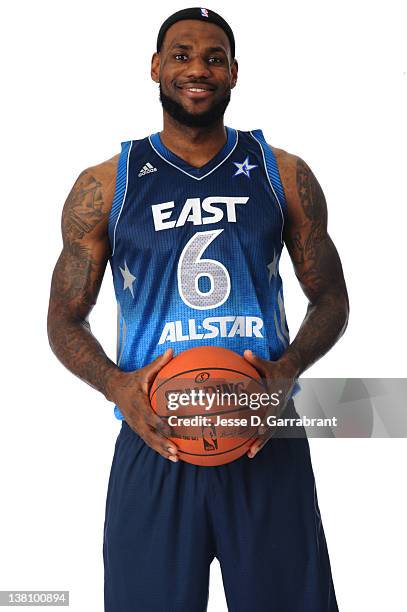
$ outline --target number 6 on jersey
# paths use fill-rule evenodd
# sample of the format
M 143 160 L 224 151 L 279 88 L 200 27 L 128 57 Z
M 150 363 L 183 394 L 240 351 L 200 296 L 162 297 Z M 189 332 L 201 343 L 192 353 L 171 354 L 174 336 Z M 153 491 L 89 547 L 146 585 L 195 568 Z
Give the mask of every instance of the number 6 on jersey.
M 209 245 L 224 229 L 218 229 L 209 231 L 199 232 L 193 235 L 191 239 L 187 242 L 180 256 L 177 272 L 178 288 L 180 296 L 186 305 L 194 309 L 203 310 L 211 308 L 216 308 L 225 302 L 229 296 L 231 286 L 229 273 L 225 266 L 219 261 L 212 259 L 204 259 L 200 257 Z M 202 277 L 208 277 L 211 285 L 209 291 L 203 292 L 199 289 L 198 281 Z

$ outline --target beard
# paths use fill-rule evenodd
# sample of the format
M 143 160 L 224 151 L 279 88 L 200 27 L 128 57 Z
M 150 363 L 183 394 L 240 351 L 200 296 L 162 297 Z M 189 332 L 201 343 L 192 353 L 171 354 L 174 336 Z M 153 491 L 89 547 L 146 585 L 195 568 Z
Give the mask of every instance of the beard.
M 183 125 L 190 127 L 210 127 L 216 124 L 223 117 L 231 98 L 230 89 L 226 96 L 217 102 L 209 109 L 200 113 L 191 113 L 185 109 L 182 105 L 164 93 L 160 81 L 159 86 L 159 98 L 163 108 L 174 120 Z

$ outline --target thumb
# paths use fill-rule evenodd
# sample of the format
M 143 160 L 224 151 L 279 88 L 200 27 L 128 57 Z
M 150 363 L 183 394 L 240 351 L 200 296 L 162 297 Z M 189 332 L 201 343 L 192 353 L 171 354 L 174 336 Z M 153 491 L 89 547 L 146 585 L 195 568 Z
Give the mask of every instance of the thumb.
M 170 347 L 165 350 L 165 352 L 158 356 L 152 363 L 154 363 L 159 362 L 160 364 L 168 362 L 172 357 L 173 349 Z M 163 365 L 159 366 L 162 367 L 162 366 Z
M 263 376 L 267 376 L 267 371 L 264 364 L 264 360 L 260 357 L 254 354 L 252 350 L 246 349 L 244 352 L 244 358 L 256 368 Z
M 145 373 L 146 381 L 147 385 L 149 384 L 161 369 L 167 363 L 171 360 L 173 356 L 172 354 L 173 348 L 168 348 L 165 352 L 160 355 L 149 364 L 146 366 Z

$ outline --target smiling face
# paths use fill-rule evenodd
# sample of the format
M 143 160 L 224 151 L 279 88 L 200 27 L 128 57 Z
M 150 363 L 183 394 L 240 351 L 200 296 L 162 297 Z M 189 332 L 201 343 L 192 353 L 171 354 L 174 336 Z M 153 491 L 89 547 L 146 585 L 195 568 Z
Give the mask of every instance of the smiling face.
M 208 127 L 218 122 L 223 115 L 230 100 L 231 89 L 236 85 L 238 68 L 236 60 L 232 61 L 229 41 L 225 32 L 218 25 L 198 20 L 182 20 L 172 25 L 166 32 L 160 52 L 153 55 L 151 70 L 152 79 L 160 85 L 160 100 L 165 111 L 174 119 L 180 123 L 192 127 Z

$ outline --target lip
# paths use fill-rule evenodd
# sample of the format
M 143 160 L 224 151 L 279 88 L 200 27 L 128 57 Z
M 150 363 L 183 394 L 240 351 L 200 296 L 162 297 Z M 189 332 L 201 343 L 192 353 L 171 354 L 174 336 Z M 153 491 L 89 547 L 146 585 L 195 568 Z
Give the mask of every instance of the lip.
M 178 89 L 180 89 L 182 94 L 191 99 L 204 99 L 209 97 L 214 93 L 214 89 L 207 89 L 204 91 L 197 92 L 195 91 L 191 91 L 185 87 L 178 87 Z M 197 89 L 200 86 L 196 86 Z

